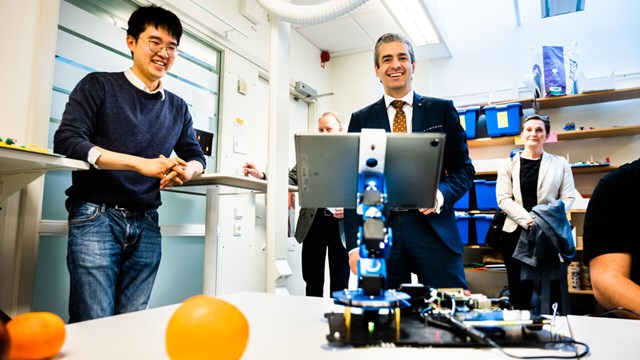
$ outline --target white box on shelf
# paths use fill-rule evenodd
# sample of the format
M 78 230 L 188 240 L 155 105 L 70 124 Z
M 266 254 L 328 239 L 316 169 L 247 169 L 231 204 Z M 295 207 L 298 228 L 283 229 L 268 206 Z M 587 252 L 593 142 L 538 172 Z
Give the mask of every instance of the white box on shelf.
M 499 162 L 503 160 L 502 158 L 497 158 L 495 159 L 490 159 L 472 160 L 472 162 L 476 172 L 486 172 L 497 171 L 498 165 Z
M 584 93 L 601 91 L 610 90 L 615 90 L 615 70 L 612 71 L 608 77 L 589 79 L 582 71 L 577 80 L 579 92 Z

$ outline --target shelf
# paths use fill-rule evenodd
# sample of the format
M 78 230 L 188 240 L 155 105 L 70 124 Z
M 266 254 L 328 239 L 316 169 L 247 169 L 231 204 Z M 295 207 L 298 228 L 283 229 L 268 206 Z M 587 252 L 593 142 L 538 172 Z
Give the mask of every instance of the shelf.
M 640 126 L 636 125 L 637 126 L 621 126 L 608 128 L 598 129 L 576 130 L 569 131 L 558 133 L 557 134 L 558 141 L 587 139 L 596 138 L 600 138 L 624 136 L 639 135 L 640 133 Z
M 632 126 L 620 126 L 608 128 L 580 130 L 574 130 L 556 133 L 558 141 L 576 140 L 598 138 L 640 135 L 640 125 L 636 125 Z M 494 146 L 517 145 L 516 141 L 518 136 L 508 136 L 504 137 L 486 138 L 471 139 L 467 141 L 469 148 L 488 147 Z
M 574 106 L 591 104 L 640 98 L 640 88 L 627 88 L 629 89 L 610 90 L 580 94 L 541 98 L 537 100 L 540 109 L 549 109 L 570 106 Z M 491 103 L 491 105 L 498 105 L 517 102 L 521 102 L 523 110 L 524 109 L 533 107 L 533 99 L 529 98 L 527 99 L 520 99 Z
M 595 166 L 587 167 L 589 166 L 577 167 L 572 167 L 572 171 L 574 175 L 579 174 L 588 174 L 603 173 L 607 173 L 612 171 L 618 168 L 620 166 L 614 165 L 610 166 Z M 484 177 L 497 176 L 497 171 L 480 171 L 475 173 L 475 176 L 480 177 Z
M 511 145 L 515 145 L 515 137 L 508 136 L 506 137 L 487 138 L 471 139 L 466 142 L 470 148 L 483 147 L 498 146 Z
M 580 290 L 570 289 L 568 290 L 569 294 L 573 294 L 588 295 L 593 295 L 593 290 Z
M 594 166 L 588 167 L 590 166 L 578 167 L 572 167 L 572 170 L 573 174 L 584 174 L 603 173 L 607 173 L 612 171 L 618 168 L 618 166 L 613 165 L 611 166 Z
M 640 88 L 628 88 L 630 89 L 611 90 L 581 94 L 561 96 L 557 97 L 547 97 L 540 99 L 538 99 L 539 109 L 546 109 L 591 104 L 639 98 L 640 98 Z

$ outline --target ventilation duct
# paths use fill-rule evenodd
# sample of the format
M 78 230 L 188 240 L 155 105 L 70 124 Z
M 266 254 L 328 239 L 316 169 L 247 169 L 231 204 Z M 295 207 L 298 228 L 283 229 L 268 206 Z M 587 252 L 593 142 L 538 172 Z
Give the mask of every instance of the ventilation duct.
M 280 0 L 257 0 L 255 1 L 268 12 L 278 17 L 279 20 L 292 24 L 303 25 L 310 25 L 328 22 L 346 14 L 364 4 L 368 0 L 329 0 L 319 4 L 307 5 L 301 5 L 293 4 Z

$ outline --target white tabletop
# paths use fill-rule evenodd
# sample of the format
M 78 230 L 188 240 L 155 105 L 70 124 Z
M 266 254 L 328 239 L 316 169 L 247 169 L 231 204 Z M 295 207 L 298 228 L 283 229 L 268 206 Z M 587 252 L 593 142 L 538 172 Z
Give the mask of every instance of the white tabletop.
M 576 316 L 569 315 L 568 319 L 574 338 L 589 345 L 592 359 L 640 359 L 640 320 L 617 319 Z
M 0 147 L 0 174 L 29 172 L 36 171 L 59 170 L 85 170 L 89 169 L 88 163 L 82 161 L 66 158 L 56 154 L 42 153 L 22 150 L 6 147 Z
M 226 186 L 234 188 L 259 192 L 266 192 L 268 183 L 266 180 L 246 176 L 217 173 L 206 173 L 194 177 L 183 185 L 174 187 L 173 190 L 176 191 L 200 193 L 204 193 L 213 186 Z M 289 185 L 288 189 L 293 192 L 297 192 L 297 186 Z
M 5 200 L 18 191 L 48 171 L 59 170 L 85 170 L 89 169 L 89 164 L 82 161 L 66 158 L 55 154 L 45 153 L 23 150 L 11 147 L 0 146 L 0 202 Z
M 248 319 L 250 326 L 250 339 L 242 359 L 364 359 L 368 360 L 411 359 L 494 359 L 507 357 L 496 349 L 454 348 L 332 348 L 327 345 L 328 326 L 323 313 L 334 311 L 342 312 L 344 308 L 333 304 L 332 299 L 255 293 L 237 293 L 220 297 L 238 306 Z M 57 359 L 125 360 L 130 359 L 167 359 L 165 348 L 165 332 L 169 319 L 179 305 L 172 305 L 150 310 L 68 325 L 65 345 Z M 594 354 L 590 359 L 626 359 L 637 358 L 639 344 L 633 342 L 632 335 L 626 336 L 628 346 L 620 346 L 622 331 L 631 331 L 628 325 L 636 330 L 628 333 L 637 336 L 640 324 L 619 320 L 570 317 L 576 340 L 588 343 Z M 536 349 L 509 349 L 510 354 L 523 355 L 549 355 L 549 352 Z M 564 330 L 568 330 L 564 321 Z M 598 324 L 597 328 L 590 324 Z M 599 324 L 607 324 L 604 328 Z

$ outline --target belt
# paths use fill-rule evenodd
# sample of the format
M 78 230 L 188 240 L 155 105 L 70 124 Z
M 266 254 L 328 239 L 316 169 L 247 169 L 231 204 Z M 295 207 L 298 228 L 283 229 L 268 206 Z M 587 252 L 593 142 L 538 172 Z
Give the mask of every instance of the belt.
M 104 203 L 106 204 L 102 204 L 104 209 L 105 208 L 109 208 L 122 211 L 133 212 L 145 212 L 151 208 L 140 205 L 124 205 L 114 204 Z

